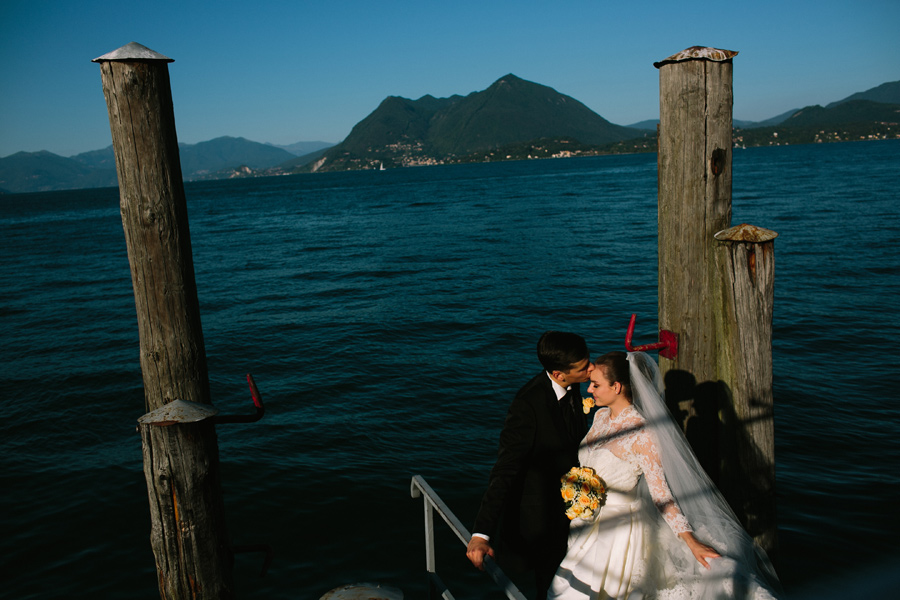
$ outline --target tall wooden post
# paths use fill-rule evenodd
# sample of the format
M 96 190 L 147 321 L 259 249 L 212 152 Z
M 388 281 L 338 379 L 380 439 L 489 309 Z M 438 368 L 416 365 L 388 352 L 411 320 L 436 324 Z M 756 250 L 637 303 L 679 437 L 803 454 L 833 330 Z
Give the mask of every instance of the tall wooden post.
M 658 269 L 659 327 L 679 334 L 679 354 L 676 359 L 659 358 L 661 372 L 677 369 L 693 374 L 698 382 L 715 381 L 716 367 L 716 324 L 710 307 L 715 303 L 719 288 L 714 258 L 714 234 L 729 227 L 731 218 L 732 89 L 732 57 L 737 53 L 706 48 L 692 48 L 656 64 L 660 74 L 660 121 L 658 141 Z
M 167 63 L 172 60 L 134 42 L 94 60 L 100 64 L 104 94 L 107 102 L 120 192 L 120 205 L 137 309 L 146 412 L 152 411 L 176 399 L 210 404 L 210 392 L 189 232 Z M 156 562 L 160 594 L 165 599 L 220 599 L 233 597 L 232 558 L 227 541 L 220 481 L 218 449 L 214 425 L 209 421 L 167 426 L 141 425 L 144 464 L 151 514 L 151 541 Z
M 774 503 L 774 462 L 760 469 L 761 461 L 747 459 L 769 446 L 774 434 L 771 409 L 771 302 L 759 302 L 753 285 L 735 284 L 735 277 L 745 280 L 744 273 L 729 273 L 722 245 L 713 237 L 730 226 L 732 207 L 732 59 L 738 52 L 693 46 L 656 64 L 660 74 L 660 115 L 658 165 L 658 191 L 659 327 L 678 334 L 678 355 L 675 359 L 659 358 L 671 410 L 683 420 L 685 432 L 700 460 L 751 534 L 770 550 L 774 541 L 774 510 L 752 508 L 748 498 L 767 493 Z M 756 248 L 745 257 L 732 258 L 731 267 L 757 257 Z M 768 276 L 770 272 L 757 261 L 755 274 Z M 771 246 L 759 256 L 771 256 Z M 753 406 L 760 401 L 766 408 Z

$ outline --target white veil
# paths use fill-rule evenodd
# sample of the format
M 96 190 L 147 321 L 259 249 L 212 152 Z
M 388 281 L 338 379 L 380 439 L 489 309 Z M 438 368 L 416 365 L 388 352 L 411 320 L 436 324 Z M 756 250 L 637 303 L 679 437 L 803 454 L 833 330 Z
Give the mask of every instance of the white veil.
M 745 598 L 771 598 L 781 588 L 767 555 L 745 531 L 724 498 L 702 468 L 683 433 L 672 418 L 664 401 L 664 389 L 661 374 L 654 360 L 641 351 L 627 354 L 634 406 L 646 421 L 646 427 L 656 442 L 666 479 L 676 502 L 690 524 L 698 540 L 714 548 L 723 558 L 711 560 L 711 569 L 706 570 L 694 559 L 684 543 L 673 535 L 657 510 L 648 510 L 647 517 L 655 520 L 657 568 L 661 570 L 660 598 L 665 598 L 668 592 L 673 597 L 694 599 Z

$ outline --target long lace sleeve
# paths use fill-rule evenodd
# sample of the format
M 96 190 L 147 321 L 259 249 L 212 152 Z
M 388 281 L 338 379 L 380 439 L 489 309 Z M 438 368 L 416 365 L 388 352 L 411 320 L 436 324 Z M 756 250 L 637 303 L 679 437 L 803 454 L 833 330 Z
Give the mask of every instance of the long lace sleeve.
M 669 526 L 676 535 L 688 531 L 692 531 L 690 524 L 679 508 L 673 496 L 667 483 L 658 452 L 657 446 L 653 443 L 653 439 L 647 431 L 641 430 L 637 434 L 631 450 L 636 454 L 649 488 L 650 494 L 656 506 Z

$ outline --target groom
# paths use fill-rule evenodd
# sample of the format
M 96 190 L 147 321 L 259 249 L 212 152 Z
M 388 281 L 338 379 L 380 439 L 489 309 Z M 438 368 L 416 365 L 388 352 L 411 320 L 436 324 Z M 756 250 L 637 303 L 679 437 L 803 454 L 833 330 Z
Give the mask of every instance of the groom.
M 589 353 L 584 339 L 573 333 L 549 331 L 541 336 L 537 348 L 538 358 L 544 370 L 518 391 L 510 407 L 500 436 L 498 457 L 490 475 L 489 482 L 473 527 L 474 533 L 467 547 L 467 556 L 476 568 L 483 569 L 484 555 L 497 556 L 505 572 L 529 571 L 534 574 L 538 600 L 544 599 L 552 579 L 566 551 L 569 522 L 564 513 L 564 504 L 560 494 L 560 478 L 573 466 L 578 464 L 577 447 L 588 429 L 582 409 L 580 383 L 589 380 L 590 366 Z

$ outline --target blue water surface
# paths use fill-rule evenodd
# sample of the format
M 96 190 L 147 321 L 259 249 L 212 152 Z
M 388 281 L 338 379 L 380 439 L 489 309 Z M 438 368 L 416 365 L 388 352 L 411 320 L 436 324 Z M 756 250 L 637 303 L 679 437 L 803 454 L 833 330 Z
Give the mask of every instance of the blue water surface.
M 471 524 L 487 479 L 506 409 L 516 388 L 538 370 L 533 346 L 547 328 L 578 331 L 596 354 L 622 348 L 629 317 L 638 314 L 635 343 L 656 341 L 657 283 L 656 154 L 321 174 L 186 184 L 194 260 L 214 404 L 225 413 L 252 413 L 245 375 L 252 372 L 267 404 L 266 418 L 253 425 L 221 425 L 218 434 L 229 535 L 234 544 L 269 544 L 275 555 L 268 574 L 259 579 L 262 555 L 238 554 L 234 573 L 239 598 L 315 598 L 347 582 L 377 581 L 403 589 L 408 599 L 424 596 L 423 507 L 409 493 L 410 476 L 421 473 L 465 524 Z M 823 581 L 843 585 L 873 565 L 900 562 L 894 543 L 900 531 L 895 503 L 900 494 L 900 405 L 896 391 L 900 236 L 900 140 L 734 150 L 733 221 L 776 230 L 774 348 L 779 553 L 776 567 L 789 592 L 798 594 Z M 116 188 L 0 196 L 0 323 L 5 334 L 0 355 L 4 417 L 0 423 L 4 592 L 9 598 L 158 597 L 137 419 L 144 411 L 135 307 Z M 461 543 L 439 527 L 437 566 L 458 598 L 492 597 L 486 577 L 468 566 Z

